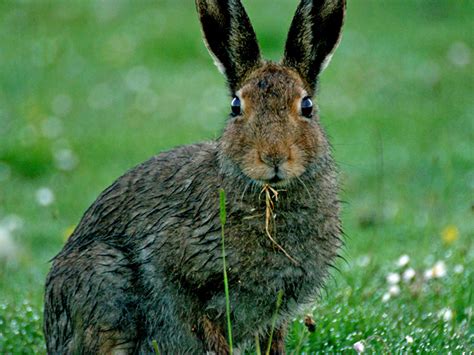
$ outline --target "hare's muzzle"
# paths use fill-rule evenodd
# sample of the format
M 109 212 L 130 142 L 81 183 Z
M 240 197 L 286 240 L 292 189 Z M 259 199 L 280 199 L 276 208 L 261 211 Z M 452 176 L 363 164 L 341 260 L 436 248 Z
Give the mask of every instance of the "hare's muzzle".
M 269 169 L 269 174 L 270 178 L 266 179 L 270 182 L 278 182 L 285 179 L 286 175 L 285 170 L 283 166 L 288 160 L 288 155 L 282 153 L 278 154 L 261 153 L 260 156 L 261 161 L 267 165 Z
M 273 154 L 261 153 L 260 156 L 261 160 L 270 167 L 275 169 L 275 171 L 278 171 L 282 164 L 286 162 L 288 160 L 288 156 L 284 154 Z

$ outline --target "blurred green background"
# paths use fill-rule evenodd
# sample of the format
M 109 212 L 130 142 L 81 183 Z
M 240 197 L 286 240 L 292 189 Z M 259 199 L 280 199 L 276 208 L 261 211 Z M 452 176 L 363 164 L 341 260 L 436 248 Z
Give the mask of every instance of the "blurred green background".
M 333 281 L 314 311 L 317 324 L 316 334 L 307 334 L 297 319 L 288 338 L 288 349 L 294 352 L 323 350 L 332 351 L 350 350 L 358 340 L 373 351 L 457 351 L 473 349 L 472 288 L 474 281 L 474 113 L 473 36 L 474 0 L 348 1 L 347 18 L 342 42 L 328 69 L 322 74 L 317 101 L 320 105 L 322 121 L 330 136 L 340 168 L 347 244 Z M 41 314 L 44 280 L 49 267 L 48 260 L 58 252 L 84 212 L 102 190 L 126 170 L 159 152 L 180 145 L 219 137 L 230 107 L 225 85 L 203 45 L 193 0 L 0 1 L 0 353 L 44 351 L 41 335 Z M 266 58 L 279 60 L 297 0 L 244 0 Z M 402 276 L 408 267 L 417 273 L 414 278 L 392 283 L 385 278 L 392 271 Z M 397 266 L 397 259 L 406 253 L 410 263 Z

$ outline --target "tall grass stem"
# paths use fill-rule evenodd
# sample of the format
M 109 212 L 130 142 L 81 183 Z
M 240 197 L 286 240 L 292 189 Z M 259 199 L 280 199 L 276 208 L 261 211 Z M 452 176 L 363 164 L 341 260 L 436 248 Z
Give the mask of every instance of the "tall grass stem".
M 225 247 L 225 234 L 226 212 L 226 200 L 225 191 L 221 188 L 219 192 L 220 198 L 220 220 L 221 226 L 222 248 L 223 272 L 226 303 L 226 310 L 228 333 L 228 338 L 230 355 L 234 353 L 233 352 L 232 329 L 230 315 L 230 302 L 228 282 L 226 266 Z
M 276 325 L 276 321 L 278 314 L 282 301 L 283 294 L 283 290 L 280 290 L 277 296 L 276 309 L 273 317 L 271 330 L 267 348 L 266 353 L 266 355 L 269 355 L 271 350 L 272 340 L 274 332 L 275 327 Z
M 160 355 L 160 353 L 157 341 L 154 339 L 153 341 L 152 339 L 152 344 L 154 351 L 156 355 Z
M 261 353 L 259 337 L 258 333 L 256 334 L 255 335 L 255 343 L 256 355 L 261 355 Z

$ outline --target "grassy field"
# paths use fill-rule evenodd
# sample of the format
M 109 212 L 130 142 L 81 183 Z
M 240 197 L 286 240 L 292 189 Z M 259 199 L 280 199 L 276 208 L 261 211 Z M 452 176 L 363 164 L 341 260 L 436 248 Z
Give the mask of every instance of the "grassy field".
M 347 240 L 344 256 L 327 287 L 327 291 L 313 309 L 317 331 L 309 335 L 299 318 L 295 320 L 287 340 L 288 353 L 339 352 L 361 350 L 380 353 L 419 352 L 457 353 L 474 350 L 473 298 L 474 280 L 474 38 L 473 34 L 474 0 L 349 1 L 344 38 L 329 68 L 322 75 L 318 100 L 324 125 L 330 134 L 340 168 L 345 203 L 343 217 Z M 82 214 L 100 192 L 127 169 L 161 151 L 174 146 L 219 137 L 229 106 L 223 79 L 216 70 L 202 42 L 192 0 L 118 1 L 0 1 L 0 353 L 22 353 L 45 352 L 41 329 L 43 287 L 50 259 L 58 252 Z M 266 56 L 276 60 L 280 57 L 296 0 L 244 0 Z

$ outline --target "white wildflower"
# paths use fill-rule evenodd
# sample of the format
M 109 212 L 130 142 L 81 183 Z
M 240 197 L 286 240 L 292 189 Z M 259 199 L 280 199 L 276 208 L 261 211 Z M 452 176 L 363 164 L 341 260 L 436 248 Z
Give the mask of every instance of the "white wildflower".
M 443 319 L 444 322 L 448 322 L 452 320 L 453 316 L 453 313 L 451 309 L 449 308 L 444 308 L 438 313 L 438 317 L 442 319 Z
M 382 302 L 386 303 L 387 302 L 390 300 L 391 296 L 389 292 L 386 292 L 382 297 Z
M 393 285 L 391 286 L 390 286 L 389 290 L 389 294 L 392 296 L 398 296 L 400 293 L 400 287 L 397 285 Z
M 416 271 L 412 268 L 408 268 L 403 274 L 403 280 L 407 282 L 412 280 L 415 276 L 416 275 Z
M 42 187 L 36 191 L 36 199 L 38 203 L 42 206 L 48 206 L 53 203 L 55 198 L 54 195 L 53 191 L 49 188 L 45 187 Z
M 386 279 L 389 284 L 395 284 L 399 283 L 400 279 L 400 275 L 397 273 L 389 273 Z
M 445 276 L 446 276 L 447 271 L 446 270 L 446 266 L 444 262 L 445 261 L 438 261 L 433 267 L 433 277 L 437 278 L 441 278 Z
M 358 353 L 363 353 L 365 350 L 365 346 L 363 342 L 361 341 L 359 341 L 353 344 L 353 346 L 354 350 Z
M 432 279 L 434 276 L 433 269 L 427 269 L 424 273 L 424 278 L 427 280 Z
M 408 334 L 405 338 L 405 339 L 408 344 L 412 344 L 414 341 L 413 337 L 409 335 Z
M 410 257 L 408 255 L 404 254 L 398 260 L 397 264 L 399 267 L 403 267 L 407 265 L 410 261 Z

